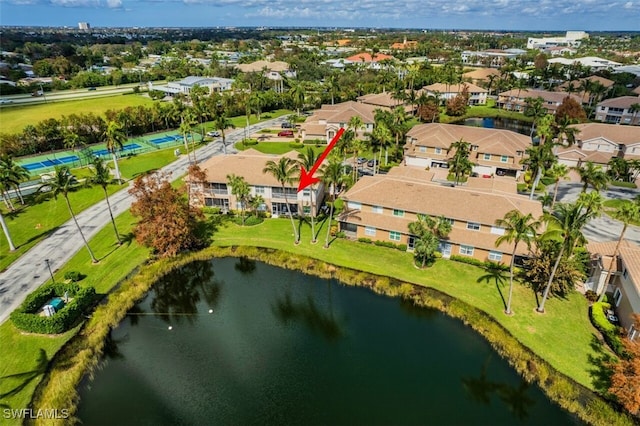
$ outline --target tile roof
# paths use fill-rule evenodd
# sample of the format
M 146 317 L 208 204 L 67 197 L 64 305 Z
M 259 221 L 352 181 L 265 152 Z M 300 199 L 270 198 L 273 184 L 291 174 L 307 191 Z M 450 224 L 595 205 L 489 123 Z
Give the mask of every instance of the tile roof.
M 585 142 L 595 139 L 602 138 L 617 144 L 629 145 L 637 143 L 640 143 L 640 126 L 624 126 L 615 124 L 595 123 L 583 123 L 570 126 L 579 130 L 576 139 L 580 141 Z M 640 98 L 638 98 L 638 102 L 640 102 Z
M 385 92 L 381 93 L 373 94 L 368 94 L 358 97 L 357 101 L 361 103 L 392 108 L 402 105 L 403 103 L 402 101 L 394 98 L 392 92 Z
M 469 78 L 473 80 L 488 80 L 489 76 L 493 75 L 498 76 L 500 75 L 500 71 L 496 69 L 492 68 L 480 68 L 464 73 L 463 76 L 465 78 Z
M 628 240 L 623 240 L 620 245 L 619 252 L 619 256 L 623 261 L 631 278 L 631 279 L 640 295 L 640 246 L 637 245 Z M 617 241 L 600 242 L 589 241 L 586 247 L 590 253 L 602 255 L 605 259 L 603 259 L 604 263 L 603 265 L 605 269 L 608 269 L 611 258 L 614 253 Z M 615 270 L 618 270 L 617 266 Z
M 388 59 L 394 59 L 393 56 L 388 55 L 380 53 L 376 53 L 373 59 L 371 54 L 367 52 L 361 52 L 348 57 L 346 59 L 355 63 L 364 63 L 377 62 Z
M 628 109 L 634 104 L 640 104 L 640 96 L 622 96 L 620 97 L 613 98 L 602 101 L 597 104 L 598 107 L 610 107 Z
M 543 90 L 529 89 L 525 89 L 521 90 L 517 89 L 513 89 L 499 93 L 499 97 L 512 97 L 520 99 L 533 98 L 542 97 L 545 101 L 560 104 L 568 96 L 574 99 L 576 102 L 581 103 L 580 97 L 575 95 L 562 92 L 556 92 Z M 551 105 L 544 105 L 547 109 Z
M 265 68 L 271 71 L 281 72 L 285 71 L 289 69 L 289 65 L 285 62 L 281 61 L 274 61 L 272 62 L 263 60 L 259 60 L 252 63 L 246 64 L 239 64 L 235 66 L 241 71 L 246 73 L 249 72 L 260 72 Z
M 436 91 L 442 93 L 461 93 L 464 87 L 467 86 L 469 93 L 489 93 L 486 89 L 480 87 L 472 83 L 463 83 L 454 85 L 441 83 L 435 83 L 430 85 L 422 87 L 422 90 L 432 92 Z

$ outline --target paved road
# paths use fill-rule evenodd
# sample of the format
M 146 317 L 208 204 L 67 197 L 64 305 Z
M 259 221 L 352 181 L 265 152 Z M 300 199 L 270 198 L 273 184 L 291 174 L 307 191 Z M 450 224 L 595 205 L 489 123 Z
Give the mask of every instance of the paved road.
M 18 307 L 28 294 L 51 278 L 44 259 L 48 259 L 52 270 L 57 270 L 69 261 L 71 257 L 80 250 L 85 250 L 83 243 L 71 219 L 54 232 L 23 255 L 6 270 L 0 273 L 0 323 L 4 322 L 13 310 Z M 98 231 L 110 222 L 109 213 L 105 202 L 103 201 L 76 215 L 83 232 L 88 239 L 92 238 Z M 114 194 L 109 199 L 113 210 L 116 215 L 128 210 L 133 200 L 128 193 L 128 187 Z M 214 156 L 223 154 L 223 147 L 220 139 L 201 148 L 197 152 L 198 161 L 202 162 Z M 185 174 L 188 167 L 188 159 L 183 155 L 180 159 L 163 168 L 164 172 L 171 173 L 172 178 L 176 179 Z M 226 139 L 228 154 L 235 153 L 234 144 L 243 139 L 244 129 L 239 129 L 229 133 Z M 273 126 L 279 126 L 281 122 L 286 121 L 286 116 L 250 126 L 249 131 L 254 132 L 260 129 Z
M 623 227 L 622 223 L 612 219 L 607 215 L 602 215 L 601 217 L 591 220 L 583 230 L 584 236 L 591 240 L 603 242 L 617 240 Z M 565 202 L 572 202 L 576 200 L 582 189 L 582 184 L 575 182 L 561 182 L 558 192 L 558 200 Z M 608 190 L 602 192 L 603 197 L 610 199 L 631 199 L 640 194 L 640 190 L 623 188 L 612 187 Z M 625 234 L 625 238 L 640 245 L 640 228 L 635 226 L 629 226 Z

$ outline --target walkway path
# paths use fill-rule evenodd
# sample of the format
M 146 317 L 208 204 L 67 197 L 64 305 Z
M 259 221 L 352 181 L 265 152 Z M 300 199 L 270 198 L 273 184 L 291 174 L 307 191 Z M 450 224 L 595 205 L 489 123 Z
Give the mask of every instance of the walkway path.
M 49 236 L 25 253 L 7 269 L 0 274 L 0 323 L 4 322 L 15 309 L 20 305 L 27 295 L 51 278 L 44 259 L 49 259 L 49 264 L 54 271 L 60 268 L 70 260 L 79 250 L 84 249 L 82 241 L 72 221 L 70 220 L 57 229 Z M 110 222 L 109 214 L 105 200 L 78 214 L 77 218 L 84 234 L 89 239 L 96 235 L 98 231 Z M 128 193 L 128 187 L 110 196 L 109 199 L 113 210 L 116 215 L 129 209 L 134 198 Z M 197 150 L 198 161 L 202 162 L 214 156 L 223 154 L 222 140 L 216 140 Z M 188 167 L 188 161 L 185 155 L 163 168 L 161 170 L 170 174 L 174 180 L 185 174 Z M 229 133 L 226 138 L 228 154 L 235 153 L 234 144 L 242 140 L 244 132 L 242 128 Z M 278 126 L 286 120 L 286 116 L 249 126 L 249 131 L 253 132 L 267 127 Z

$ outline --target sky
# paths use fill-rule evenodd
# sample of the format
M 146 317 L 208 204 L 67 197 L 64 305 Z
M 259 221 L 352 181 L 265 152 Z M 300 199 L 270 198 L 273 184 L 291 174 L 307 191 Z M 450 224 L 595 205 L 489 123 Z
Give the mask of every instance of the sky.
M 92 27 L 204 27 L 247 26 L 335 27 L 354 28 L 364 27 L 393 28 L 501 30 L 554 31 L 578 30 L 591 31 L 640 31 L 640 0 L 0 0 L 0 25 L 15 26 L 61 26 L 77 27 L 78 22 L 89 22 Z

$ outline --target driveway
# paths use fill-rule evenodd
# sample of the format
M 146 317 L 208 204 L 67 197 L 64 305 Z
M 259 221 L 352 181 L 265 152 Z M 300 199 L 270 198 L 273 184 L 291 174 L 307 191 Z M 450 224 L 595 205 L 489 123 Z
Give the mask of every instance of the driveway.
M 592 220 L 583 228 L 583 233 L 588 239 L 601 242 L 617 240 L 623 227 L 622 223 L 613 219 L 607 215 L 603 215 L 598 218 Z M 561 182 L 558 191 L 558 200 L 564 202 L 572 202 L 576 200 L 582 189 L 582 184 L 578 182 Z M 613 187 L 600 193 L 607 199 L 627 199 L 631 200 L 640 194 L 640 190 L 634 189 Z M 640 227 L 630 225 L 625 234 L 625 239 L 631 241 L 640 246 Z
M 0 324 L 9 317 L 10 313 L 20 305 L 27 295 L 51 278 L 44 259 L 49 259 L 49 264 L 54 271 L 60 268 L 72 258 L 79 250 L 84 249 L 83 243 L 72 221 L 70 220 L 61 226 L 45 239 L 25 253 L 7 269 L 0 274 Z M 102 228 L 111 222 L 105 200 L 78 214 L 77 218 L 84 234 L 89 240 Z M 116 215 L 129 209 L 134 198 L 128 193 L 128 187 L 116 193 L 109 197 L 112 209 Z M 197 150 L 198 161 L 202 162 L 216 155 L 223 155 L 222 139 L 218 139 Z M 185 155 L 161 170 L 171 174 L 173 181 L 185 174 L 188 167 L 188 161 Z M 242 140 L 245 130 L 241 128 L 229 133 L 226 138 L 227 145 L 226 149 L 228 154 L 236 153 L 234 144 Z M 249 131 L 254 132 L 263 128 L 274 126 L 279 126 L 281 122 L 286 121 L 286 116 L 250 126 Z

